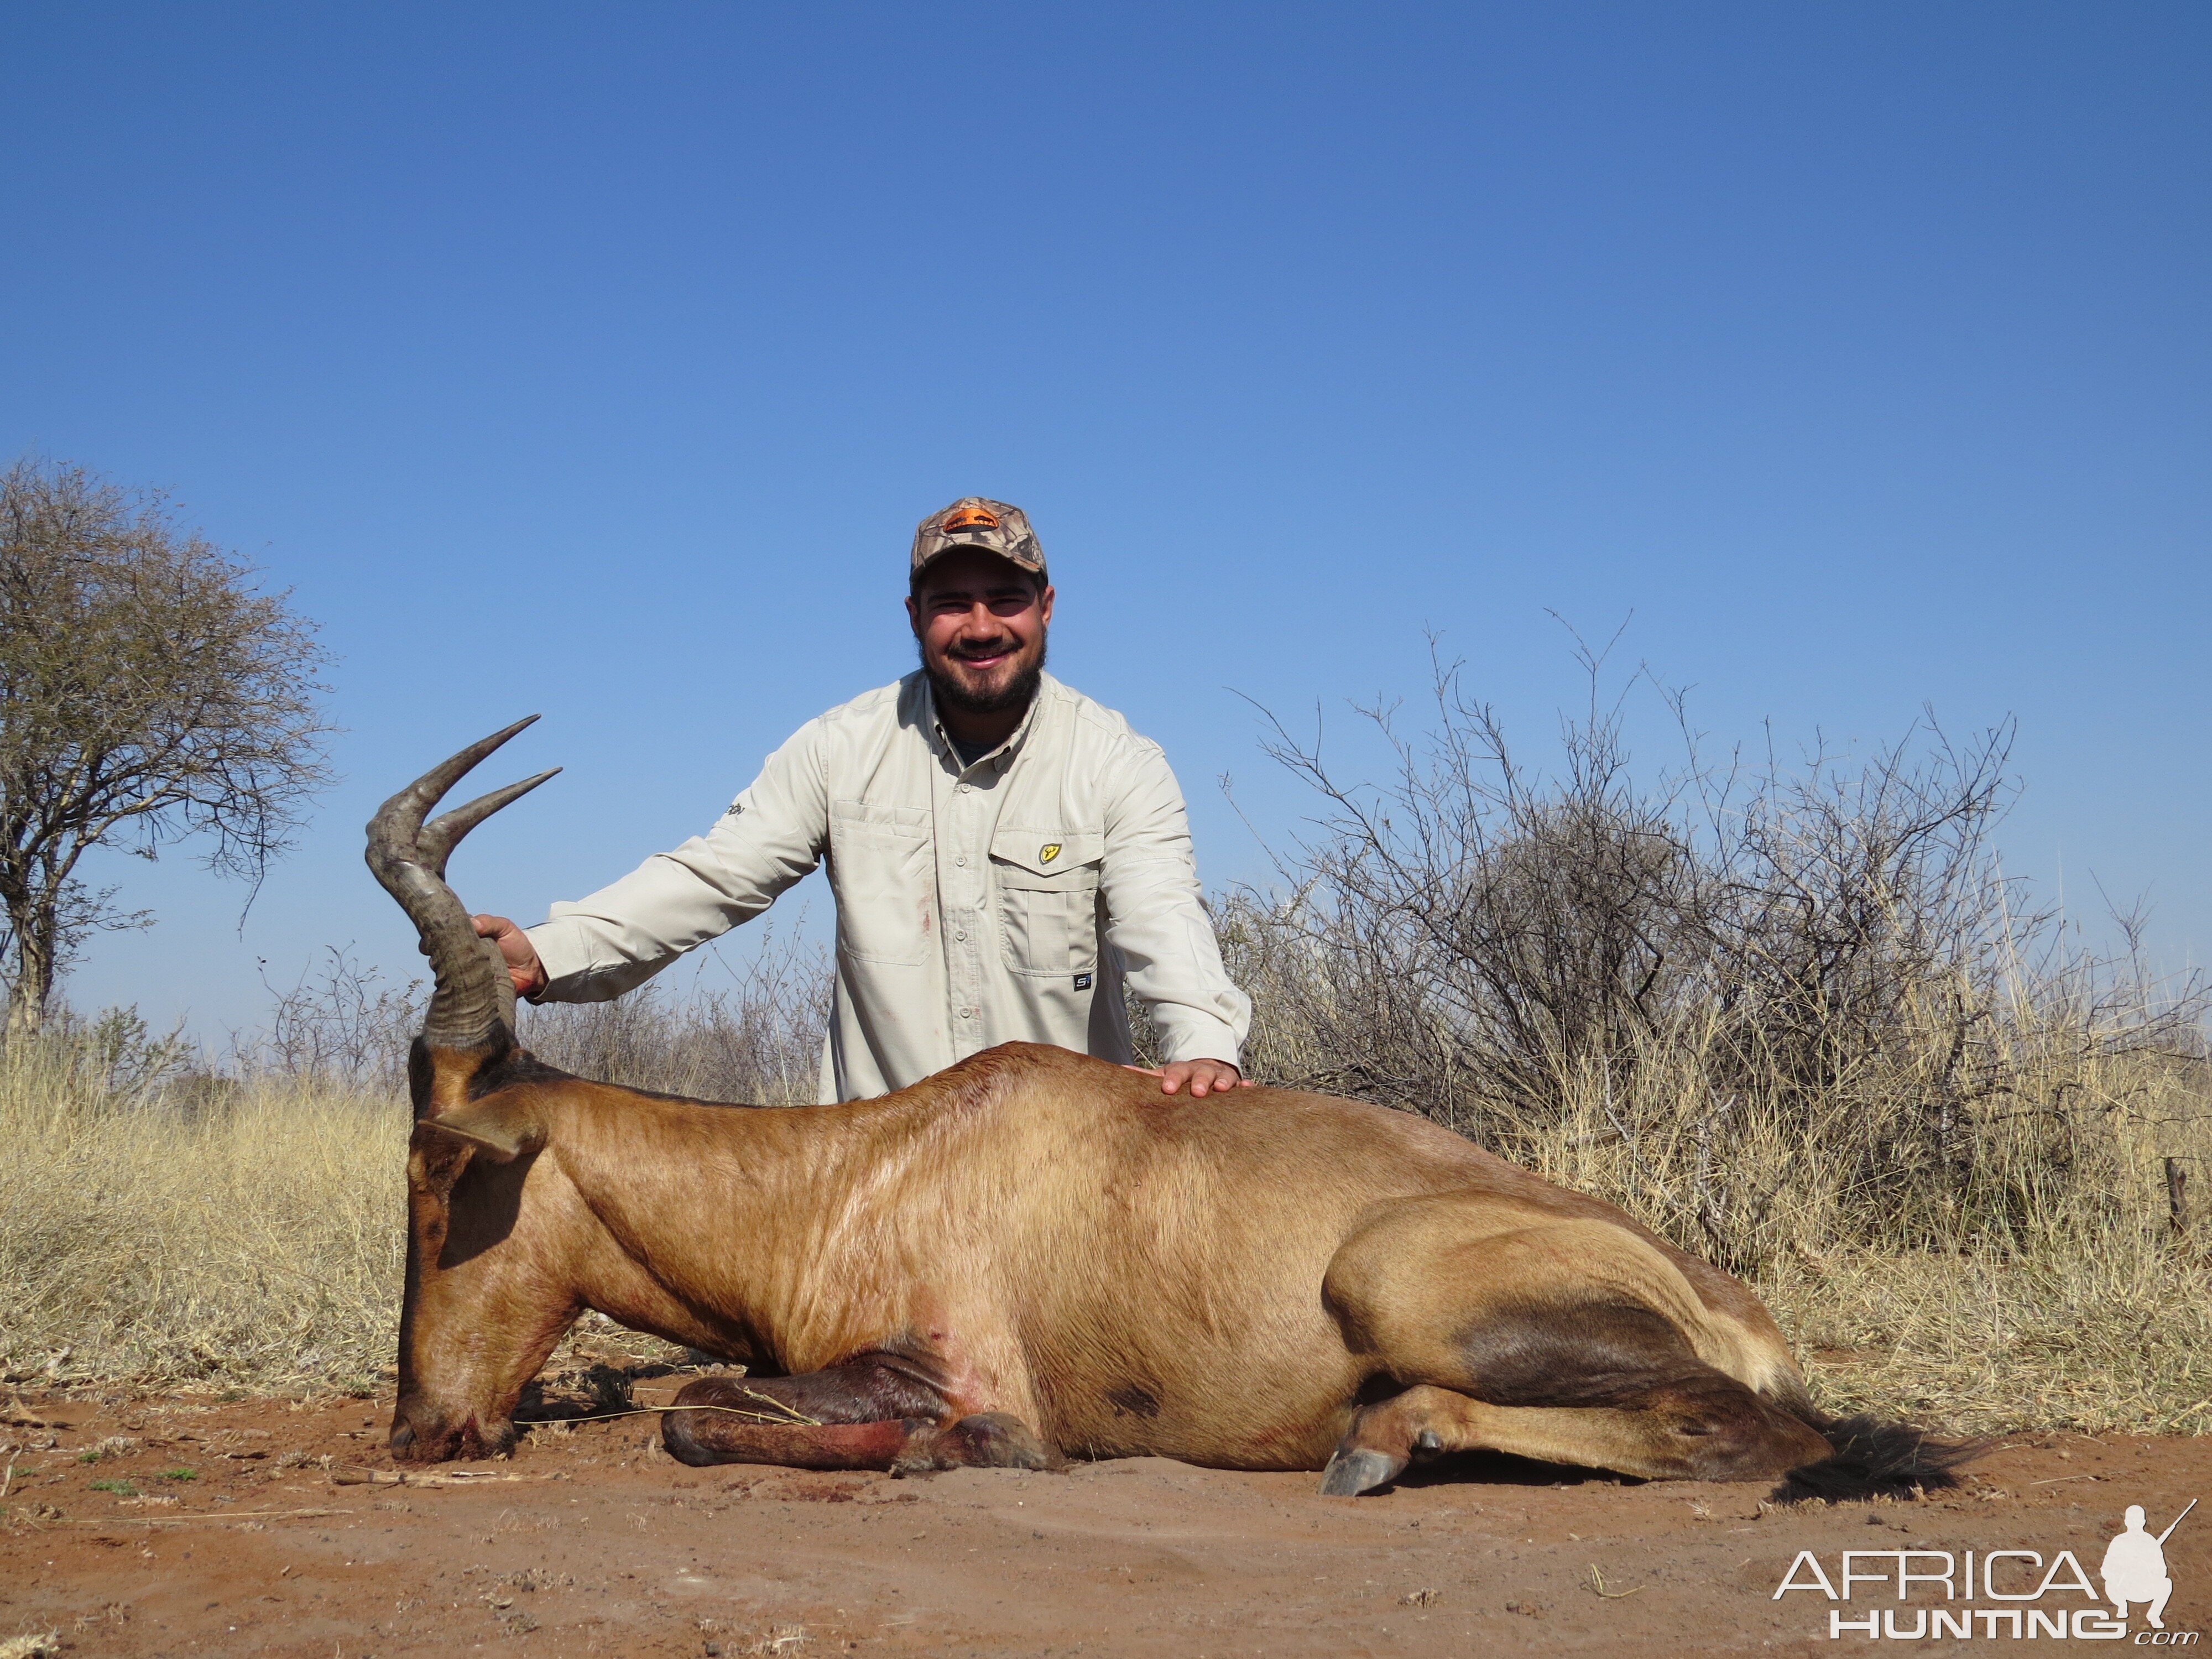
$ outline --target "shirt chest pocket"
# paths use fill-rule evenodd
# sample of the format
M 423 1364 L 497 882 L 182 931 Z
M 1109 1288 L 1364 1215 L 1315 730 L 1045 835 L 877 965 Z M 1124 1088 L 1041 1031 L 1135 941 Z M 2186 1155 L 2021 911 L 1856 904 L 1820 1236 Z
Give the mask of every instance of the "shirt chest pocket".
M 934 942 L 936 899 L 927 811 L 839 799 L 832 803 L 830 817 L 830 873 L 836 898 L 838 950 L 850 959 L 907 966 L 924 963 Z
M 1098 930 L 1097 909 L 1103 837 L 1096 832 L 1050 830 L 1001 826 L 993 839 L 991 854 L 1005 965 L 1015 974 L 1039 975 L 1088 975 L 1097 968 Z

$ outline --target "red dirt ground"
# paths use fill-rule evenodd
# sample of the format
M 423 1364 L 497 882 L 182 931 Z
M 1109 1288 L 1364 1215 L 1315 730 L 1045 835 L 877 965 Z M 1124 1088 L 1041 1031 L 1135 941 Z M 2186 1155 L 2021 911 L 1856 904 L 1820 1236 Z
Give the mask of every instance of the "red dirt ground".
M 2212 1497 L 2212 1441 L 2015 1436 L 1974 1466 L 1967 1489 L 1915 1503 L 1772 1508 L 1756 1487 L 1620 1482 L 1470 1459 L 1379 1496 L 1323 1499 L 1313 1475 L 1226 1474 L 1150 1459 L 1078 1466 L 1066 1474 L 967 1470 L 921 1479 L 678 1466 L 659 1450 L 651 1415 L 531 1432 L 514 1460 L 464 1466 L 480 1483 L 426 1486 L 341 1483 L 356 1469 L 391 1470 L 381 1446 L 390 1401 L 72 1401 L 28 1397 L 0 1412 L 0 1462 L 14 1464 L 0 1522 L 0 1640 L 53 1632 L 46 1650 L 65 1655 L 249 1655 L 337 1659 L 422 1654 L 663 1655 L 1407 1656 L 1512 1652 L 1696 1654 L 1834 1648 L 1824 1595 L 1772 1593 L 1802 1549 L 1833 1578 L 1841 1551 L 2071 1550 L 2093 1576 L 2128 1504 L 2145 1504 L 2157 1531 L 2193 1496 Z M 2212 1630 L 2212 1504 L 2185 1520 L 2168 1545 L 2170 1632 Z M 2012 1639 L 2002 1622 L 1966 1641 L 1929 1641 L 1917 1652 L 1993 1651 Z M 1893 1589 L 1861 1584 L 1844 1617 L 1899 1607 Z M 2080 1608 L 2086 1598 L 2057 1589 L 2023 1607 Z M 1899 1635 L 1935 1595 L 1916 1585 Z M 112 1436 L 130 1437 L 91 1462 L 85 1455 Z M 2137 1607 L 2128 1645 L 2146 1646 Z

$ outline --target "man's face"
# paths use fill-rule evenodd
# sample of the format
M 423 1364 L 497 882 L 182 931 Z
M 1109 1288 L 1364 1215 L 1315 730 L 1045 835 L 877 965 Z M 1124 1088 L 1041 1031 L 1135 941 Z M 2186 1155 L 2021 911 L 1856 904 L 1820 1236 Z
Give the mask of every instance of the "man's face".
M 958 549 L 941 556 L 929 564 L 908 608 L 924 665 L 941 702 L 970 713 L 990 714 L 1027 706 L 1045 658 L 1047 631 L 1053 609 L 1054 591 L 1003 558 L 978 549 Z

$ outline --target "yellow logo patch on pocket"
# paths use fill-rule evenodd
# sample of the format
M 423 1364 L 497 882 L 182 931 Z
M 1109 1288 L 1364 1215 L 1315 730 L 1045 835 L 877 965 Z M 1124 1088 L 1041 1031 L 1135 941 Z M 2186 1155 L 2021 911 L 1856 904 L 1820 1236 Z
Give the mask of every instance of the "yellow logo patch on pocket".
M 1054 842 L 1044 844 L 1040 850 L 1039 859 L 1041 863 L 1048 864 L 1054 861 L 1063 849 L 1063 843 Z

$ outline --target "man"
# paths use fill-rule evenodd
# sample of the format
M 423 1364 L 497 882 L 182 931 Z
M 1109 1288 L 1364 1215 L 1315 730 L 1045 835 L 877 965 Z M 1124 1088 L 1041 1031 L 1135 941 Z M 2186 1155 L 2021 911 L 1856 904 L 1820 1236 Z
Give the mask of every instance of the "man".
M 1115 714 L 1042 672 L 1054 598 L 1040 546 L 1019 508 L 970 496 L 921 521 L 912 546 L 907 613 L 921 649 L 921 670 L 811 720 L 773 755 L 714 829 L 582 901 L 552 905 L 548 922 L 524 932 L 503 916 L 474 918 L 505 957 L 519 993 L 536 1000 L 593 1001 L 621 995 L 693 948 L 755 915 L 825 859 L 836 907 L 836 997 L 820 1079 L 823 1101 L 871 1097 L 907 1085 L 979 1050 L 1013 1039 L 1059 1044 L 1127 1065 L 1133 1054 L 1122 995 L 1123 979 L 1146 1006 L 1162 1042 L 1161 1091 L 1199 1097 L 1243 1083 L 1237 1063 L 1250 1004 L 1229 980 L 1200 896 L 1182 799 L 1162 752 Z

